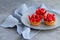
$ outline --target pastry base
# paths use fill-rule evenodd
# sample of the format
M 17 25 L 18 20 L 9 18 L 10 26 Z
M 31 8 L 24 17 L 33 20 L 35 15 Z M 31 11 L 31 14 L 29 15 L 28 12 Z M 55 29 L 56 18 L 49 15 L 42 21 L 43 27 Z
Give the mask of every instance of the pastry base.
M 31 22 L 31 25 L 36 26 L 38 26 L 42 23 L 40 22 Z
M 45 21 L 44 23 L 49 26 L 53 26 L 55 23 L 55 21 L 51 22 Z

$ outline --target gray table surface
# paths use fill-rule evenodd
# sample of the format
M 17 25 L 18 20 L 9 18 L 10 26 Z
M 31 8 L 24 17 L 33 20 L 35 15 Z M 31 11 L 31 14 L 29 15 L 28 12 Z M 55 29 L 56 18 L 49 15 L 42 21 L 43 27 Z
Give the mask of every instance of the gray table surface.
M 0 24 L 4 22 L 4 21 L 9 15 L 13 13 L 13 10 L 20 6 L 21 4 L 25 3 L 29 6 L 34 5 L 39 5 L 43 2 L 47 4 L 46 5 L 50 6 L 52 8 L 58 9 L 59 11 L 60 7 L 60 0 L 0 0 Z M 30 40 L 60 40 L 60 28 L 56 28 L 56 29 L 45 31 L 40 31 L 40 33 L 39 33 L 34 37 Z M 19 37 L 19 36 L 16 31 L 16 28 L 7 28 L 9 29 L 5 28 L 7 29 L 0 27 L 0 40 L 24 40 L 20 38 L 22 37 Z

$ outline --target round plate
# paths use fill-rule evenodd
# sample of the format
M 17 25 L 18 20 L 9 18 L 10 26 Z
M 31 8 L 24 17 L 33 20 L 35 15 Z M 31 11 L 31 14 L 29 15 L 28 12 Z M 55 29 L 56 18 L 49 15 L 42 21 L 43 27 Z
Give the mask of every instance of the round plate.
M 56 14 L 56 21 L 54 26 L 49 26 L 42 24 L 38 25 L 40 26 L 35 26 L 31 25 L 29 19 L 28 20 L 28 15 L 30 15 L 34 13 L 35 11 L 36 10 L 31 10 L 31 9 L 27 11 L 23 14 L 23 15 L 21 19 L 22 23 L 28 27 L 35 29 L 43 30 L 47 30 L 56 28 L 60 26 L 60 15 L 57 15 L 59 14 L 51 11 L 48 11 L 54 13 Z

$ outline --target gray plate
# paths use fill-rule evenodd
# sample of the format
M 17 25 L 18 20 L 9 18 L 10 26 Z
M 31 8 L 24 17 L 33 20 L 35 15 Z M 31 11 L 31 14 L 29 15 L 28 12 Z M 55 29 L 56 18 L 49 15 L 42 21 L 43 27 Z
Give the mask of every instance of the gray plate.
M 35 11 L 36 10 L 31 10 L 31 9 L 27 11 L 23 14 L 23 15 L 21 19 L 22 23 L 27 26 L 34 29 L 45 30 L 53 29 L 59 27 L 60 25 L 60 15 L 57 15 L 59 14 L 52 11 L 48 11 L 51 12 L 56 14 L 56 22 L 54 26 L 47 26 L 43 24 L 38 25 L 40 26 L 35 26 L 31 25 L 29 21 L 28 16 L 29 15 L 33 14 Z

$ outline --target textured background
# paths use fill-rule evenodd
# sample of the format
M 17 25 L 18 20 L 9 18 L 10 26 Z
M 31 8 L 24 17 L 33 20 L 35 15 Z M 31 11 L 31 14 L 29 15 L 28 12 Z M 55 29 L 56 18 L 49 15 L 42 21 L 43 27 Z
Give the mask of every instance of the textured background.
M 43 1 L 47 6 L 48 4 L 48 8 L 50 5 L 51 8 L 60 9 L 60 0 L 0 0 L 0 24 L 4 22 L 4 21 L 9 15 L 13 13 L 14 9 L 15 9 L 21 5 L 21 4 L 25 3 L 29 6 L 34 5 L 40 5 Z M 60 28 L 57 28 L 57 29 L 45 31 L 41 31 L 41 32 L 37 34 L 39 35 L 37 35 L 30 40 L 60 40 Z M 24 40 L 20 38 L 22 37 L 19 37 L 19 36 L 16 31 L 16 28 L 7 28 L 9 29 L 5 28 L 7 29 L 0 27 L 0 40 Z

